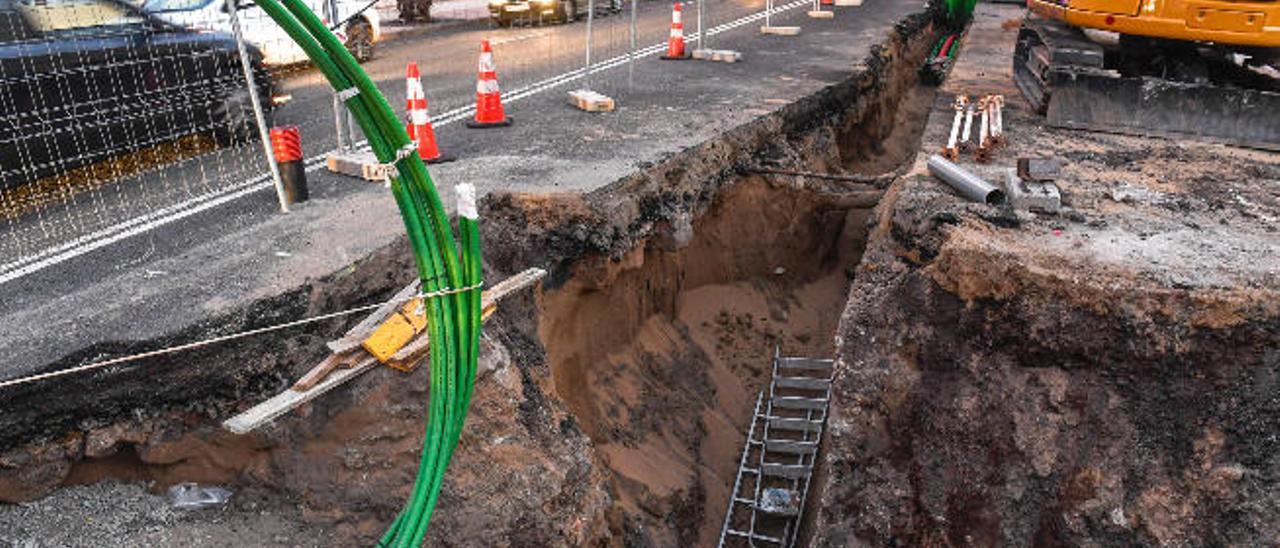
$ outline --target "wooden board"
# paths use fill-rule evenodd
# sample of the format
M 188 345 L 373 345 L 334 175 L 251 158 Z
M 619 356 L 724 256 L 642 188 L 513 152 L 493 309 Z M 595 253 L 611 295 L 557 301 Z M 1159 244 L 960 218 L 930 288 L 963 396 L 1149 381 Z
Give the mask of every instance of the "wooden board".
M 575 90 L 568 93 L 570 103 L 582 110 L 589 112 L 606 112 L 614 110 L 615 104 L 613 99 L 600 93 L 588 90 Z
M 496 309 L 498 300 L 510 294 L 530 286 L 546 276 L 546 271 L 538 268 L 532 268 L 524 271 L 503 281 L 484 291 L 481 299 L 482 319 L 487 319 Z M 424 333 L 402 348 L 390 358 L 387 364 L 403 371 L 411 371 L 426 354 L 429 347 L 429 337 Z
M 834 12 L 828 11 L 815 10 L 807 12 L 807 14 L 810 18 L 821 19 L 829 19 L 834 18 Z
M 694 59 L 731 63 L 738 62 L 741 58 L 741 52 L 730 50 L 702 49 L 698 49 L 691 52 Z
M 359 178 L 373 182 L 381 182 L 385 180 L 384 169 L 371 152 L 342 152 L 336 151 L 329 154 L 326 159 L 326 166 L 332 172 Z
M 801 27 L 795 26 L 760 26 L 761 33 L 782 36 L 794 36 L 799 34 L 801 30 Z
M 223 427 L 236 434 L 243 434 L 252 431 L 373 368 L 379 361 L 361 351 L 359 361 L 350 368 L 336 370 L 307 390 L 289 389 L 223 422 Z M 546 275 L 546 271 L 539 268 L 530 268 L 483 291 L 481 299 L 482 310 L 491 311 L 501 299 L 514 292 L 531 286 Z M 376 316 L 385 318 L 388 313 L 418 294 L 417 283 L 408 286 L 350 331 L 349 335 L 365 329 L 370 331 L 377 327 L 378 321 L 369 321 Z M 426 352 L 429 338 L 424 333 L 394 355 L 392 360 L 404 353 L 406 359 L 412 358 L 412 352 Z M 346 341 L 349 337 L 345 337 L 336 342 Z M 355 348 L 359 348 L 360 341 L 356 341 Z
M 376 366 L 378 361 L 371 357 L 366 357 L 351 368 L 337 370 L 309 390 L 297 391 L 290 388 L 242 413 L 235 416 L 223 423 L 224 428 L 236 434 L 245 434 L 306 403 Z

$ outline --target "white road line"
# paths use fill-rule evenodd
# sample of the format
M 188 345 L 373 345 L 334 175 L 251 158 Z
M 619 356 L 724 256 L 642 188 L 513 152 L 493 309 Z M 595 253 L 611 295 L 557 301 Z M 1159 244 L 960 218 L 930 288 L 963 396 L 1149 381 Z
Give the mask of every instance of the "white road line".
M 94 232 L 63 244 L 0 266 L 0 284 L 6 283 L 131 237 L 191 216 L 256 192 L 274 187 L 268 175 L 264 174 L 228 187 L 222 188 Z M 515 102 L 584 78 L 584 69 L 578 68 L 503 94 L 504 103 Z M 475 106 L 450 109 L 432 121 L 434 126 L 444 126 L 464 120 L 474 114 Z M 714 35 L 734 29 L 764 18 L 764 12 L 760 11 L 708 29 L 706 34 Z M 630 59 L 629 53 L 604 60 L 593 67 L 593 73 L 622 66 Z M 325 164 L 327 152 L 304 159 L 305 170 L 309 172 L 319 169 Z M 657 54 L 665 50 L 667 44 L 663 42 L 636 50 L 636 58 L 642 58 Z M 810 0 L 797 0 L 781 6 L 775 6 L 774 14 L 813 4 Z M 367 143 L 363 141 L 357 144 L 358 149 L 367 150 Z M 686 42 L 697 42 L 697 35 L 686 37 Z

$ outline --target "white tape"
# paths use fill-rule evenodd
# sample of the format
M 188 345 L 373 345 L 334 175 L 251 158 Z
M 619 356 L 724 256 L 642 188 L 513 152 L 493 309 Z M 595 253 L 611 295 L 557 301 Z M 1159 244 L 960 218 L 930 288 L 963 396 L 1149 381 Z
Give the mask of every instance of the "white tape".
M 468 183 L 456 184 L 457 200 L 457 211 L 459 216 L 474 220 L 478 219 L 478 213 L 476 201 L 476 191 L 474 185 Z

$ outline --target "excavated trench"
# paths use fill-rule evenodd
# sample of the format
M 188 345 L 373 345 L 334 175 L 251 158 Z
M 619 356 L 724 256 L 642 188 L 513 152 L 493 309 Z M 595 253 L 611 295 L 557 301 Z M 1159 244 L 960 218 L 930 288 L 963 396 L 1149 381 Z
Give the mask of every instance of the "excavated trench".
M 654 545 L 704 546 L 715 542 L 757 391 L 765 384 L 775 345 L 786 355 L 828 357 L 851 274 L 865 243 L 868 208 L 850 208 L 818 192 L 773 187 L 758 176 L 737 181 L 692 223 L 692 240 L 674 251 L 652 241 L 625 254 L 621 260 L 581 268 L 562 287 L 544 294 L 539 331 L 551 362 L 555 386 L 610 470 L 627 531 L 649 531 Z
M 789 355 L 832 357 L 841 312 L 867 240 L 872 211 L 894 173 L 913 160 L 935 90 L 920 86 L 915 72 L 935 36 L 929 15 L 905 19 L 850 79 L 626 178 L 594 196 L 496 194 L 484 202 L 487 278 L 540 264 L 552 271 L 536 299 L 516 297 L 487 325 L 483 369 L 468 426 L 450 469 L 428 543 L 447 545 L 569 545 L 701 546 L 715 544 L 757 391 L 765 384 L 774 347 Z M 220 431 L 209 421 L 270 393 L 318 358 L 304 341 L 285 358 L 250 359 L 233 379 L 216 377 L 213 386 L 227 386 L 195 408 L 132 413 L 113 423 L 93 422 L 36 450 L 9 452 L 0 463 L 28 473 L 0 473 L 0 500 L 30 500 L 55 487 L 110 479 L 152 482 L 154 490 L 182 480 L 229 484 L 256 507 L 299 508 L 299 519 L 317 529 L 317 539 L 338 544 L 369 543 L 394 513 L 411 485 L 421 436 L 425 375 L 421 369 L 410 380 L 381 369 L 254 435 L 238 437 Z M 304 297 L 308 308 L 340 302 L 344 293 L 394 290 L 396 277 L 384 275 L 376 291 L 365 282 L 326 293 L 313 287 Z M 756 166 L 866 176 L 866 184 L 757 172 Z M 361 268 L 410 270 L 392 258 L 398 248 L 373 259 Z M 312 343 L 331 337 L 341 329 L 337 326 L 307 337 Z M 248 356 L 250 349 L 234 348 L 222 360 Z

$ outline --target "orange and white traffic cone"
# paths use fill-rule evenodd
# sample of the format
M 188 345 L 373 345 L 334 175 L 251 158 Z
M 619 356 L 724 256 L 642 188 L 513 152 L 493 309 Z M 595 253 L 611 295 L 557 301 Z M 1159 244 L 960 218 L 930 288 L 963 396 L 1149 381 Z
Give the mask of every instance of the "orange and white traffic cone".
M 468 127 L 479 128 L 507 126 L 511 124 L 511 120 L 505 116 L 498 84 L 492 49 L 489 40 L 482 40 L 479 62 L 477 88 L 477 103 L 475 116 L 473 120 L 467 122 Z
M 688 59 L 692 56 L 686 51 L 683 32 L 682 11 L 681 3 L 673 3 L 672 19 L 667 52 L 661 59 L 668 60 L 681 60 Z
M 406 83 L 407 88 L 406 99 L 406 107 L 409 117 L 409 122 L 406 126 L 409 137 L 416 142 L 419 154 L 423 161 L 429 163 L 439 163 L 453 160 L 453 158 L 442 155 L 437 144 L 433 127 L 430 120 L 428 105 L 421 79 L 419 69 L 416 62 L 409 62 L 407 66 Z

